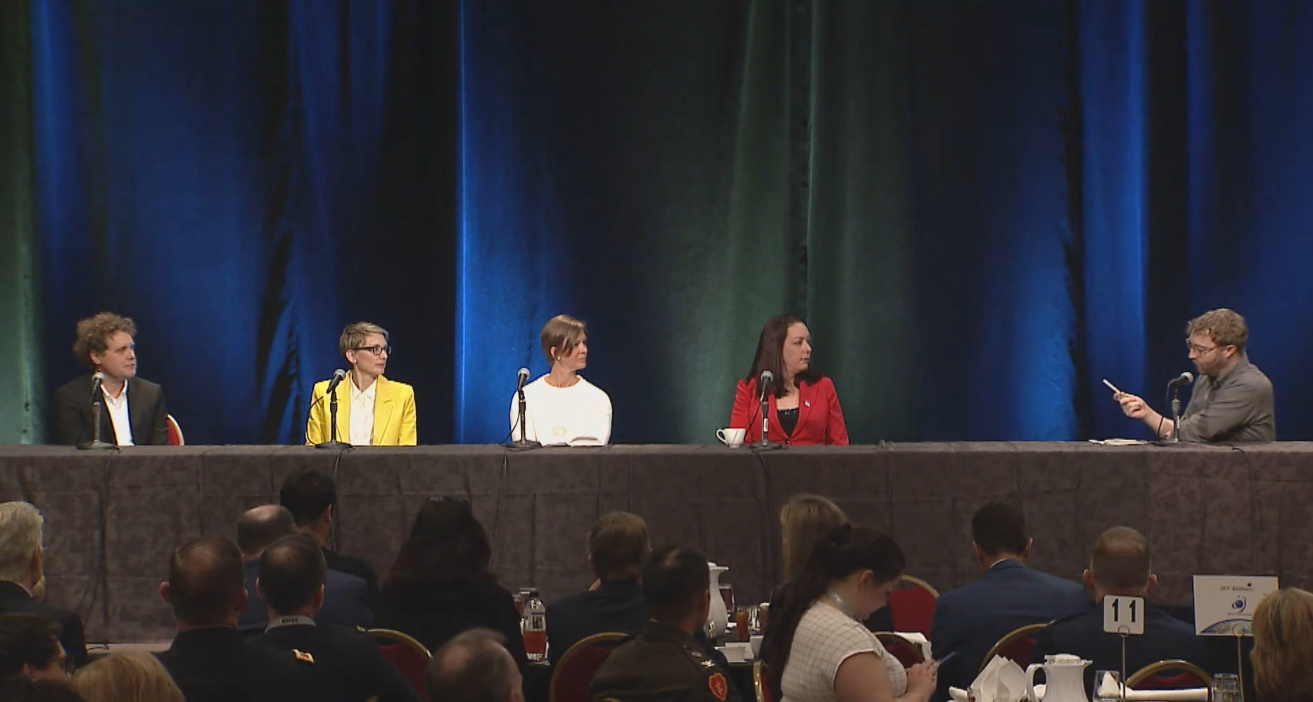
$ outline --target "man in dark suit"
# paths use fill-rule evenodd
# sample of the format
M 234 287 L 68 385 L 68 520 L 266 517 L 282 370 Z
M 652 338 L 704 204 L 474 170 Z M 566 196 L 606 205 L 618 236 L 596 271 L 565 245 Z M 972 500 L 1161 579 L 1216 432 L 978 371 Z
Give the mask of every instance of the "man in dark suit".
M 298 530 L 312 535 L 321 544 L 329 569 L 357 576 L 365 580 L 369 588 L 371 603 L 378 594 L 377 576 L 372 566 L 358 558 L 339 554 L 327 547 L 332 530 L 337 497 L 335 485 L 330 477 L 314 469 L 302 468 L 294 471 L 287 476 L 280 488 L 279 502 L 291 512 Z
M 935 699 L 947 699 L 949 686 L 967 689 L 976 677 L 990 648 L 1005 635 L 1021 626 L 1044 623 L 1089 609 L 1085 594 L 1080 584 L 1030 569 L 1026 564 L 1033 542 L 1027 535 L 1023 513 L 1017 506 L 995 502 L 978 509 L 972 520 L 973 539 L 972 551 L 985 577 L 942 595 L 937 599 L 931 634 L 934 658 L 941 661 L 950 654 L 957 654 L 941 666 Z
M 1119 526 L 1107 530 L 1100 537 L 1094 548 L 1090 568 L 1084 571 L 1084 582 L 1094 595 L 1097 605 L 1077 614 L 1055 621 L 1039 634 L 1034 652 L 1034 662 L 1044 662 L 1044 655 L 1067 653 L 1092 661 L 1085 671 L 1085 689 L 1091 689 L 1096 670 L 1122 670 L 1122 636 L 1104 633 L 1103 599 L 1107 596 L 1147 597 L 1157 585 L 1156 575 L 1152 574 L 1149 546 L 1141 533 L 1129 527 Z M 1196 636 L 1193 627 L 1162 610 L 1146 603 L 1144 611 L 1144 635 L 1126 636 L 1126 676 L 1145 666 L 1165 659 L 1183 659 L 1212 671 L 1204 640 Z
M 80 666 L 88 661 L 82 621 L 77 614 L 45 602 L 44 549 L 42 545 L 43 517 L 34 505 L 24 502 L 0 503 L 0 613 L 17 612 L 37 615 L 56 624 L 60 627 L 60 642 L 73 666 Z
M 550 605 L 546 614 L 549 660 L 555 664 L 570 647 L 586 637 L 603 632 L 640 633 L 649 619 L 639 579 L 643 560 L 650 551 L 645 522 L 641 517 L 627 512 L 612 512 L 602 516 L 589 533 L 589 561 L 598 580 L 595 588 L 568 596 Z
M 314 686 L 313 662 L 297 658 L 292 653 L 246 645 L 235 627 L 238 615 L 246 601 L 240 550 L 232 540 L 219 537 L 209 537 L 190 541 L 175 551 L 170 562 L 168 581 L 161 584 L 160 594 L 173 610 L 178 631 L 169 650 L 156 654 L 189 702 L 212 702 L 242 700 L 289 702 L 325 699 Z
M 325 600 L 324 576 L 327 571 L 325 559 L 313 537 L 305 534 L 295 534 L 278 539 L 265 549 L 260 559 L 260 574 L 256 589 L 268 604 L 269 627 L 256 644 L 312 657 L 315 664 L 313 669 L 321 691 L 341 691 L 344 700 L 365 700 L 376 695 L 384 702 L 418 702 L 419 696 L 398 670 L 384 659 L 372 637 L 362 630 L 329 624 L 317 625 L 316 617 Z
M 56 426 L 59 444 L 75 445 L 96 439 L 121 446 L 144 445 L 164 445 L 168 443 L 166 402 L 160 385 L 136 377 L 135 338 L 137 331 L 132 319 L 106 312 L 78 322 L 74 351 L 80 363 L 91 372 L 64 385 L 55 392 Z M 93 438 L 93 400 L 100 403 L 100 434 Z
M 245 579 L 248 601 L 239 618 L 237 628 L 242 633 L 260 633 L 268 624 L 268 607 L 255 585 L 261 571 L 261 555 L 269 545 L 283 537 L 297 533 L 292 514 L 280 505 L 265 505 L 246 511 L 237 523 L 237 543 L 243 554 Z M 325 579 L 325 598 L 315 617 L 319 624 L 336 624 L 351 627 L 371 627 L 375 618 L 369 607 L 368 585 L 362 578 L 328 569 Z

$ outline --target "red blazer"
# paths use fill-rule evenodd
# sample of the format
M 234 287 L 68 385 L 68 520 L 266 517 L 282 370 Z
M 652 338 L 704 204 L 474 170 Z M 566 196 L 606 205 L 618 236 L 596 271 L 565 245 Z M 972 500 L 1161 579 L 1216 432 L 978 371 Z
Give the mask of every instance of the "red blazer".
M 823 376 L 818 382 L 799 384 L 799 417 L 793 433 L 786 437 L 780 425 L 776 405 L 776 396 L 768 394 L 769 410 L 768 437 L 771 441 L 796 445 L 849 445 L 849 438 L 841 407 L 832 380 Z M 745 444 L 760 441 L 761 427 L 760 407 L 757 380 L 748 381 L 740 380 L 737 385 L 736 395 L 729 423 L 731 428 L 746 428 Z

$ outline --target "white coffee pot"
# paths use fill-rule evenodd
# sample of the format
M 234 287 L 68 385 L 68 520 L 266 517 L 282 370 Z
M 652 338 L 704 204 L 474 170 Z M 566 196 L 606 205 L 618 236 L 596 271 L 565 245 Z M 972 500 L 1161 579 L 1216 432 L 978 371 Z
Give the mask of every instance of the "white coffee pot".
M 1026 695 L 1028 702 L 1039 702 L 1034 686 L 1034 676 L 1036 671 L 1043 668 L 1046 678 L 1046 686 L 1044 702 L 1090 702 L 1085 690 L 1083 670 L 1092 662 L 1070 654 L 1046 655 L 1044 664 L 1030 664 L 1026 671 L 1027 678 Z

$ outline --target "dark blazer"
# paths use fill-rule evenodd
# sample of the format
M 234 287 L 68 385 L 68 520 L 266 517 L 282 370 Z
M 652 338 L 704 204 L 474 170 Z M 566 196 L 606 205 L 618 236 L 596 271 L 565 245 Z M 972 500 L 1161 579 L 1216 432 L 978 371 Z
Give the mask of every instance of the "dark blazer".
M 780 424 L 774 394 L 768 395 L 769 407 L 768 437 L 771 441 L 795 445 L 848 445 L 849 439 L 841 407 L 832 380 L 822 376 L 816 383 L 799 383 L 799 414 L 797 423 L 792 433 L 786 438 Z M 746 429 L 745 444 L 761 440 L 761 416 L 757 380 L 738 381 L 729 427 Z
M 943 664 L 939 672 L 939 687 L 934 699 L 948 699 L 948 686 L 967 689 L 976 677 L 988 651 L 1003 636 L 1021 626 L 1046 623 L 1088 610 L 1089 606 L 1084 588 L 1079 584 L 1034 570 L 1017 560 L 1010 559 L 994 564 L 983 577 L 965 586 L 943 594 L 937 599 L 930 640 L 933 647 L 933 657 L 938 660 L 953 652 L 958 655 Z
M 1045 655 L 1068 653 L 1093 661 L 1085 670 L 1086 689 L 1092 689 L 1096 670 L 1122 670 L 1121 636 L 1103 632 L 1103 610 L 1101 606 L 1088 606 L 1080 613 L 1054 622 L 1039 634 L 1034 651 L 1034 661 L 1042 663 Z M 1196 664 L 1207 670 L 1213 670 L 1204 639 L 1195 635 L 1194 627 L 1149 604 L 1145 609 L 1145 630 L 1143 635 L 1126 637 L 1126 676 L 1145 666 L 1165 659 L 1182 659 Z
M 433 652 L 456 635 L 474 627 L 484 627 L 500 633 L 506 638 L 505 645 L 523 673 L 528 665 L 518 614 L 511 594 L 487 575 L 451 582 L 420 590 L 387 587 L 381 592 L 375 607 L 376 627 L 399 630 L 417 639 Z
M 361 578 L 366 582 L 371 604 L 378 593 L 378 579 L 374 568 L 363 560 L 355 557 L 340 554 L 327 548 L 322 548 L 329 570 L 336 571 Z
M 134 445 L 167 445 L 167 407 L 162 389 L 159 385 L 140 378 L 132 378 L 127 383 L 127 399 Z M 58 443 L 65 445 L 73 445 L 90 441 L 93 422 L 91 402 L 92 376 L 88 373 L 62 386 L 54 394 Z M 115 432 L 106 403 L 101 402 L 100 440 L 113 444 L 117 443 Z
M 316 690 L 312 663 L 300 661 L 291 653 L 246 644 L 234 628 L 214 627 L 178 633 L 168 650 L 156 654 L 181 690 L 188 702 L 229 702 L 240 700 L 300 702 L 305 701 L 329 702 L 343 699 L 340 695 L 326 696 Z
M 328 569 L 325 579 L 325 596 L 323 606 L 315 620 L 320 624 L 336 624 L 351 627 L 372 627 L 374 619 L 373 614 L 369 607 L 369 594 L 366 582 L 362 578 Z M 259 574 L 259 560 L 245 562 L 245 585 L 248 595 L 247 605 L 239 615 L 237 630 L 244 633 L 262 632 L 268 623 L 268 607 L 259 594 L 255 584 Z
M 85 642 L 83 623 L 78 615 L 51 604 L 33 599 L 22 585 L 8 581 L 0 581 L 0 613 L 16 612 L 35 615 L 57 623 L 61 628 L 59 640 L 65 651 L 67 657 L 77 667 L 89 662 Z
M 618 632 L 633 635 L 639 634 L 647 624 L 649 618 L 640 582 L 603 581 L 597 590 L 581 592 L 566 597 L 548 606 L 546 619 L 549 659 L 553 665 L 572 646 L 588 636 L 605 632 Z
M 341 690 L 344 700 L 352 702 L 365 700 L 377 694 L 382 702 L 419 702 L 420 698 L 415 690 L 394 666 L 384 659 L 372 637 L 358 629 L 331 625 L 318 626 L 306 624 L 274 627 L 255 640 L 254 644 L 288 652 L 297 651 L 311 654 L 314 660 L 313 670 L 321 690 Z

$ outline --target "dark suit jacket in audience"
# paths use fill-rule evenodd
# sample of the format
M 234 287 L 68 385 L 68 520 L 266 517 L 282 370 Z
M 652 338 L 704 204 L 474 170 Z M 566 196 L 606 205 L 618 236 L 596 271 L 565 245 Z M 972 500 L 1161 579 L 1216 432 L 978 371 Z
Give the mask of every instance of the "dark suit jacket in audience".
M 316 690 L 312 664 L 298 660 L 292 653 L 245 644 L 240 634 L 234 628 L 216 627 L 199 629 L 178 633 L 169 650 L 155 654 L 178 685 L 188 702 L 232 702 L 238 700 L 253 700 L 261 702 L 326 702 L 325 697 Z M 335 695 L 331 700 L 342 700 L 341 695 Z
M 131 378 L 127 385 L 128 410 L 134 445 L 167 445 L 167 407 L 162 389 L 159 385 L 140 378 Z M 60 445 L 74 445 L 91 440 L 93 421 L 91 402 L 92 375 L 88 373 L 64 385 L 55 392 L 56 428 Z M 101 408 L 100 440 L 116 445 L 116 436 L 106 403 L 102 399 Z
M 505 645 L 523 672 L 528 664 L 520 624 L 520 619 L 511 594 L 489 577 L 481 576 L 473 580 L 455 581 L 421 591 L 399 591 L 389 588 L 381 593 L 375 608 L 375 627 L 399 630 L 410 635 L 434 652 L 449 639 L 471 628 L 482 627 L 501 633 L 506 639 Z
M 340 554 L 327 548 L 322 548 L 328 569 L 355 576 L 364 580 L 367 583 L 371 606 L 378 593 L 378 581 L 375 569 L 362 559 Z
M 1085 688 L 1091 690 L 1097 670 L 1122 670 L 1121 636 L 1103 632 L 1103 611 L 1101 606 L 1092 606 L 1082 613 L 1054 622 L 1038 635 L 1033 661 L 1043 663 L 1045 655 L 1069 653 L 1093 662 L 1085 669 Z M 1196 636 L 1192 626 L 1151 605 L 1145 608 L 1145 631 L 1143 635 L 1126 637 L 1126 676 L 1158 660 L 1181 659 L 1197 664 L 1207 670 L 1212 670 L 1204 639 Z
M 948 686 L 966 689 L 974 681 L 989 649 L 1003 636 L 1021 626 L 1045 623 L 1089 610 L 1085 589 L 1079 584 L 1034 570 L 1017 560 L 1009 559 L 994 564 L 982 578 L 955 590 L 943 594 L 937 599 L 931 637 L 934 658 L 938 660 L 953 652 L 958 654 L 943 665 L 939 672 L 939 688 L 933 699 L 948 699 Z
M 364 580 L 355 576 L 331 570 L 326 572 L 324 605 L 315 620 L 321 624 L 336 624 L 351 627 L 372 627 L 374 618 L 369 606 L 368 586 Z M 268 623 L 268 608 L 255 587 L 259 572 L 259 561 L 248 561 L 244 563 L 245 573 L 245 586 L 248 593 L 247 605 L 240 614 L 237 628 L 242 633 L 262 632 Z
M 60 642 L 65 650 L 67 657 L 76 666 L 82 666 L 88 662 L 82 621 L 78 615 L 51 604 L 33 599 L 22 585 L 8 581 L 0 581 L 0 613 L 16 612 L 35 615 L 54 622 L 61 626 Z
M 649 620 L 641 586 L 637 581 L 603 581 L 597 590 L 587 591 L 568 596 L 550 605 L 547 610 L 547 629 L 549 659 L 554 665 L 571 646 L 589 636 L 605 632 L 618 632 L 633 635 L 640 633 Z
M 377 694 L 382 702 L 420 702 L 418 694 L 401 673 L 383 658 L 374 639 L 362 630 L 333 625 L 296 624 L 274 627 L 255 640 L 256 644 L 287 652 L 298 651 L 310 654 L 314 660 L 313 670 L 321 690 L 341 690 L 346 701 L 365 700 Z

